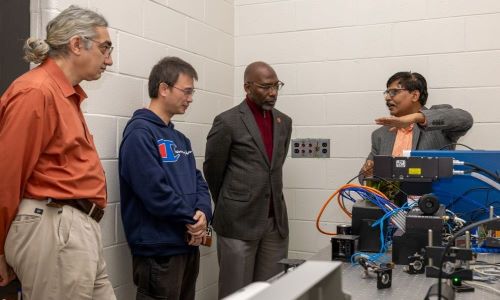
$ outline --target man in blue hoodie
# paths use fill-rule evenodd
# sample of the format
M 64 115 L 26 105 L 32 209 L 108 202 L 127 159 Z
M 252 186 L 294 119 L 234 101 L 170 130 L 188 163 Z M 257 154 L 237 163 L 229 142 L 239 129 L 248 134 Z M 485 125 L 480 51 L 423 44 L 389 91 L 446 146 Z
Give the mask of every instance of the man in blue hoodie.
M 154 66 L 149 76 L 148 89 L 151 100 L 149 107 L 137 110 L 125 128 L 120 149 L 119 166 L 122 218 L 127 240 L 133 256 L 133 279 L 138 288 L 136 299 L 194 299 L 196 280 L 198 275 L 200 255 L 198 247 L 206 237 L 207 222 L 211 217 L 211 201 L 207 185 L 200 172 L 196 168 L 195 159 L 189 139 L 183 134 L 175 129 L 171 119 L 175 114 L 184 114 L 192 100 L 194 89 L 193 81 L 197 79 L 197 73 L 190 64 L 177 57 L 165 57 Z

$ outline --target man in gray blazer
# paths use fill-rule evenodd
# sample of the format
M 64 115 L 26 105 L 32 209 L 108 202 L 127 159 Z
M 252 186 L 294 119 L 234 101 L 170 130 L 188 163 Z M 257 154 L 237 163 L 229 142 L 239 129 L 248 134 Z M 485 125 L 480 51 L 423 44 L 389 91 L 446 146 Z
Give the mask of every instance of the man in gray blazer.
M 246 92 L 246 99 L 239 105 L 222 113 L 215 118 L 208 136 L 203 171 L 215 204 L 213 225 L 217 235 L 217 246 L 220 271 L 219 278 L 219 299 L 226 296 L 254 281 L 265 281 L 284 269 L 277 264 L 279 260 L 287 257 L 288 247 L 288 222 L 287 211 L 283 195 L 282 168 L 286 158 L 291 137 L 292 125 L 291 118 L 274 108 L 280 88 L 284 85 L 278 78 L 272 67 L 263 62 L 255 62 L 247 66 L 244 75 L 244 88 Z
M 470 113 L 446 104 L 432 106 L 429 110 L 425 106 L 428 96 L 426 79 L 420 74 L 413 72 L 398 72 L 389 78 L 387 82 L 387 89 L 384 93 L 386 104 L 391 115 L 390 117 L 382 117 L 375 120 L 377 124 L 384 125 L 372 132 L 372 145 L 371 150 L 361 171 L 360 182 L 364 176 L 372 176 L 373 160 L 374 155 L 386 155 L 401 156 L 403 150 L 425 150 L 446 148 L 455 149 L 455 143 L 473 126 L 473 119 Z

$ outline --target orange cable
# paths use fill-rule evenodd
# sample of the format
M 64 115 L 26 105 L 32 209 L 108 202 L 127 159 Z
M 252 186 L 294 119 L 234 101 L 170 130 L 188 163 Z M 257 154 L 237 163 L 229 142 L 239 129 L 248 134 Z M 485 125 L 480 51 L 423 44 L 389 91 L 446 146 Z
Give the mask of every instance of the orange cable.
M 320 220 L 323 213 L 326 208 L 335 195 L 342 189 L 340 188 L 331 195 L 325 203 L 324 203 L 319 212 L 316 221 L 316 228 L 322 233 L 328 235 L 336 235 L 336 233 L 333 233 L 325 231 L 320 228 Z
M 336 235 L 336 233 L 325 231 L 320 228 L 320 220 L 323 213 L 326 208 L 332 199 L 337 195 L 337 201 L 339 206 L 342 210 L 348 217 L 352 218 L 352 215 L 346 208 L 342 203 L 341 198 L 341 192 L 348 188 L 354 187 L 363 189 L 370 192 L 378 195 L 388 200 L 387 196 L 378 190 L 374 188 L 366 186 L 355 184 L 345 184 L 335 191 L 327 200 L 323 205 L 320 210 L 317 217 L 316 222 L 316 227 L 318 230 L 320 232 L 327 235 Z

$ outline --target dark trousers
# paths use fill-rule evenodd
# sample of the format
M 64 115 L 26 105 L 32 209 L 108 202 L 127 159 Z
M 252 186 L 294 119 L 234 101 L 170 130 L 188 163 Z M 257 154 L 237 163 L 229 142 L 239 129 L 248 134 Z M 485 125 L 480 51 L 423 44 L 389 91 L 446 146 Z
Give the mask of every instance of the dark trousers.
M 280 259 L 287 258 L 288 250 L 288 238 L 282 238 L 279 233 L 275 225 L 273 218 L 269 218 L 266 230 L 261 238 L 257 240 L 240 240 L 221 236 L 217 236 L 217 252 L 219 264 L 219 281 L 218 285 L 219 289 L 219 299 L 227 296 L 253 282 L 258 281 L 265 281 L 276 275 L 284 270 L 283 266 L 277 263 Z
M 137 289 L 136 300 L 150 300 L 157 299 L 180 300 L 195 300 L 195 292 L 196 282 L 199 270 L 200 256 L 198 249 L 195 253 L 171 256 L 153 257 L 147 257 L 133 256 L 133 279 Z

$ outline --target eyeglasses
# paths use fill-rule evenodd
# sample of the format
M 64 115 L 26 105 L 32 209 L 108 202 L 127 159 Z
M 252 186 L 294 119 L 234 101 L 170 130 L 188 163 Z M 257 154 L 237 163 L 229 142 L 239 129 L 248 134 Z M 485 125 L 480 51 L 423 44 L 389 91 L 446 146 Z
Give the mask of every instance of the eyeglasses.
M 395 88 L 393 89 L 388 89 L 383 92 L 384 97 L 391 96 L 389 97 L 394 97 L 398 94 L 399 94 L 400 91 L 406 90 L 408 89 L 402 88 Z
M 109 58 L 114 48 L 110 43 L 109 41 L 101 42 L 100 42 L 88 37 L 82 37 L 93 42 L 97 44 L 97 46 L 102 54 L 106 57 Z
M 178 90 L 182 92 L 186 96 L 193 96 L 195 93 L 195 89 L 193 88 L 188 88 L 182 89 L 170 84 L 163 82 L 164 83 L 168 86 Z
M 171 87 L 172 87 L 184 93 L 185 96 L 190 96 L 194 95 L 195 91 L 195 89 L 193 88 L 189 88 L 183 89 L 176 87 L 172 85 Z
M 274 89 L 277 91 L 278 91 L 285 85 L 283 82 L 279 81 L 273 84 L 262 84 L 254 82 L 246 82 L 249 84 L 253 84 L 258 87 L 267 91 Z

